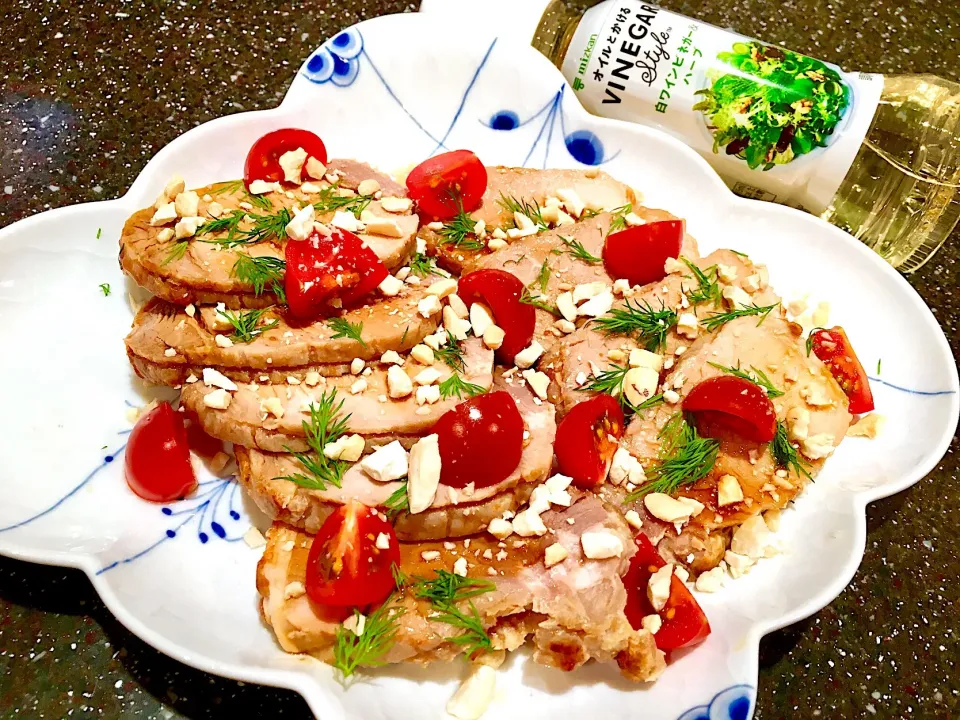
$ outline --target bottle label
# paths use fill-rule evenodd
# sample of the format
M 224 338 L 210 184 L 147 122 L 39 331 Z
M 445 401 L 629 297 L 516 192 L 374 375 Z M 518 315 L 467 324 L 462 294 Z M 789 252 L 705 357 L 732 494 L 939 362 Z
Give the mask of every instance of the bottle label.
M 819 215 L 826 209 L 853 162 L 872 121 L 883 86 L 882 75 L 846 73 L 834 65 L 687 18 L 639 0 L 607 0 L 587 11 L 578 25 L 561 69 L 585 108 L 595 114 L 659 127 L 700 152 L 738 194 L 797 206 Z

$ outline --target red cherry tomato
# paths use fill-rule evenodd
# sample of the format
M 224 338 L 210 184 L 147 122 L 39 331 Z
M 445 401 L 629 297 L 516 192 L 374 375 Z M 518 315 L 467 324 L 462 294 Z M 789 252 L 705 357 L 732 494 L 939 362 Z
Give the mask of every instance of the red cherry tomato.
M 663 220 L 632 227 L 611 234 L 606 237 L 603 250 L 603 260 L 608 273 L 615 278 L 625 278 L 633 285 L 643 285 L 661 280 L 665 277 L 664 266 L 667 258 L 677 258 L 680 253 L 685 230 L 684 220 Z
M 284 284 L 289 309 L 294 316 L 303 319 L 312 319 L 321 314 L 327 302 L 335 296 L 347 303 L 353 302 L 375 289 L 389 273 L 377 255 L 354 234 L 339 228 L 331 227 L 331 234 L 325 237 L 315 230 L 304 241 L 288 241 L 285 247 L 286 267 Z
M 441 483 L 456 488 L 461 488 L 471 483 L 477 488 L 495 485 L 508 477 L 519 465 L 523 448 L 524 423 L 513 398 L 508 392 L 500 391 L 474 397 L 460 403 L 440 417 L 431 432 L 437 433 L 441 462 Z
M 409 197 L 416 201 L 421 212 L 438 220 L 448 220 L 456 216 L 461 208 L 466 212 L 471 212 L 479 207 L 487 184 L 487 172 L 481 161 L 472 151 L 458 150 L 441 154 L 422 162 L 409 173 L 406 180 Z
M 874 410 L 875 406 L 867 375 L 842 327 L 837 326 L 831 329 L 818 328 L 811 332 L 809 342 L 814 353 L 830 370 L 832 375 L 848 397 L 849 403 L 849 413 L 854 414 L 862 414 Z
M 577 404 L 561 421 L 557 429 L 555 447 L 560 472 L 573 478 L 573 483 L 580 488 L 588 489 L 597 487 L 604 481 L 624 430 L 624 414 L 617 400 L 606 394 L 601 394 Z
M 400 564 L 400 553 L 397 536 L 391 524 L 372 509 L 352 499 L 348 504 L 341 506 L 328 517 L 318 531 L 309 552 L 306 569 L 306 590 L 312 601 L 325 605 L 340 606 L 362 606 L 382 602 L 396 588 L 391 566 Z M 377 538 L 384 533 L 389 540 L 387 549 L 377 548 Z
M 658 613 L 661 619 L 661 628 L 654 636 L 657 647 L 663 651 L 673 650 L 699 643 L 709 635 L 711 630 L 705 614 L 689 590 L 677 576 L 672 575 L 670 595 L 663 609 Z M 647 537 L 641 533 L 635 539 L 638 550 L 631 560 L 627 573 L 622 578 L 627 594 L 625 613 L 633 629 L 641 629 L 643 617 L 655 613 L 647 595 L 647 588 L 651 575 L 666 564 Z
M 718 426 L 731 430 L 742 437 L 759 443 L 772 441 L 776 432 L 776 416 L 774 408 L 765 390 L 758 385 L 745 379 L 729 375 L 723 375 L 704 380 L 691 390 L 683 402 L 683 410 L 695 416 L 699 430 L 707 435 L 713 434 L 708 429 Z
M 516 354 L 531 344 L 536 322 L 536 312 L 534 306 L 519 302 L 525 290 L 523 282 L 510 273 L 499 269 L 483 269 L 468 274 L 460 278 L 457 292 L 467 306 L 480 301 L 489 307 L 496 323 L 506 333 L 502 345 L 496 352 L 497 357 L 505 364 L 512 364 Z
M 155 502 L 168 502 L 184 497 L 198 484 L 191 461 L 187 433 L 182 415 L 173 410 L 169 403 L 163 402 L 140 418 L 130 434 L 125 453 L 125 478 L 131 490 L 143 499 Z
M 307 130 L 288 128 L 278 130 L 265 134 L 254 143 L 246 157 L 244 173 L 244 181 L 247 188 L 255 180 L 262 180 L 268 182 L 283 182 L 286 174 L 278 161 L 284 153 L 301 148 L 307 152 L 308 159 L 313 157 L 326 165 L 327 153 L 323 141 L 315 134 Z

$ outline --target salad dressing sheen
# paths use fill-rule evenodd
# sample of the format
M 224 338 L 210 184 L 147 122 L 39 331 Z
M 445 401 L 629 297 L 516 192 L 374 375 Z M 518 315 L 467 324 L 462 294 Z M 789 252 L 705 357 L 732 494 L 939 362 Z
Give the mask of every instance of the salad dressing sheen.
M 801 207 L 848 231 L 903 271 L 917 270 L 938 249 L 960 219 L 960 85 L 934 76 L 849 73 L 828 63 L 691 19 L 639 0 L 605 0 L 585 11 L 563 0 L 510 0 L 511 27 L 559 67 L 586 109 L 594 114 L 656 126 L 702 153 L 736 194 Z M 494 15 L 495 3 L 486 0 L 483 13 Z M 435 7 L 431 0 L 424 0 L 422 9 Z

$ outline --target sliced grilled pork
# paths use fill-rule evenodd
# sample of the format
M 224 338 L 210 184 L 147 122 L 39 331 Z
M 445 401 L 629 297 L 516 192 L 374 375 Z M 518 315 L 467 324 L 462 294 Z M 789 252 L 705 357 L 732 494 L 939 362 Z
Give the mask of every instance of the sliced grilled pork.
M 578 402 L 593 394 L 580 389 L 594 377 L 616 365 L 622 367 L 626 365 L 625 358 L 633 348 L 646 346 L 644 342 L 638 343 L 636 337 L 627 335 L 609 335 L 600 331 L 592 324 L 586 323 L 560 341 L 553 344 L 542 360 L 542 366 L 549 368 L 555 382 L 551 384 L 551 401 L 556 404 L 560 415 L 565 414 Z M 724 309 L 708 304 L 692 308 L 682 302 L 684 297 L 697 289 L 698 284 L 691 272 L 668 274 L 662 281 L 645 286 L 642 291 L 629 300 L 618 300 L 613 307 L 622 309 L 629 303 L 634 307 L 650 306 L 655 309 L 664 308 L 678 312 L 694 312 L 701 317 Z M 749 260 L 728 250 L 717 251 L 704 258 L 697 259 L 695 243 L 689 243 L 682 256 L 703 269 L 722 264 L 736 271 L 737 277 L 729 284 L 738 286 L 756 270 Z M 671 357 L 680 345 L 686 348 L 698 341 L 679 335 L 674 328 L 667 334 L 662 352 Z M 754 292 L 754 302 L 771 305 L 778 300 L 768 290 Z M 615 359 L 610 358 L 611 351 L 620 356 Z M 699 336 L 706 336 L 702 329 Z
M 309 418 L 309 407 L 324 393 L 337 392 L 337 402 L 343 401 L 342 417 L 350 416 L 348 432 L 368 436 L 416 435 L 433 426 L 440 416 L 460 402 L 457 397 L 443 398 L 432 404 L 419 404 L 414 393 L 400 399 L 390 399 L 386 366 L 379 364 L 369 374 L 322 378 L 312 387 L 304 383 L 288 384 L 241 385 L 233 394 L 231 404 L 224 411 L 205 406 L 204 397 L 218 389 L 201 381 L 186 385 L 181 392 L 181 403 L 192 415 L 197 416 L 207 433 L 222 440 L 269 452 L 300 452 L 310 450 L 304 435 L 303 422 Z M 459 374 L 466 381 L 489 391 L 493 381 L 493 353 L 477 339 L 469 338 L 463 345 L 465 367 Z M 421 365 L 408 357 L 402 368 L 417 388 L 416 376 L 432 367 L 440 374 L 438 383 L 447 379 L 455 371 L 438 360 L 433 366 Z M 274 398 L 280 402 L 280 414 L 270 410 Z M 359 383 L 364 388 L 355 393 L 351 390 Z
M 847 398 L 826 367 L 813 354 L 807 356 L 801 336 L 801 328 L 774 312 L 758 326 L 755 316 L 731 320 L 718 331 L 703 338 L 682 356 L 664 382 L 669 385 L 677 377 L 686 378 L 677 390 L 681 399 L 701 381 L 725 373 L 714 365 L 749 370 L 755 368 L 765 373 L 773 386 L 785 394 L 771 399 L 779 419 L 786 424 L 811 477 L 819 473 L 826 453 L 838 446 L 852 419 L 847 409 Z M 701 502 L 706 508 L 691 520 L 678 537 L 675 528 L 650 517 L 645 527 L 652 539 L 665 538 L 661 551 L 684 562 L 691 553 L 693 569 L 699 571 L 714 566 L 722 557 L 730 530 L 750 517 L 768 510 L 783 508 L 798 495 L 808 480 L 793 469 L 780 469 L 768 444 L 757 444 L 730 433 L 721 437 L 717 462 L 708 476 L 677 493 Z M 661 444 L 657 434 L 680 408 L 666 403 L 636 415 L 627 428 L 621 444 L 647 467 L 656 463 Z M 744 496 L 743 501 L 722 506 L 718 504 L 717 482 L 725 475 L 735 476 Z M 646 515 L 642 502 L 625 506 Z
M 158 235 L 166 228 L 173 228 L 173 223 L 160 227 L 151 226 L 150 221 L 156 209 L 152 207 L 138 211 L 126 223 L 120 239 L 120 260 L 122 268 L 139 284 L 159 297 L 178 305 L 224 303 L 229 307 L 266 307 L 277 303 L 277 299 L 269 289 L 257 297 L 252 285 L 237 278 L 234 269 L 239 252 L 255 257 L 284 258 L 282 237 L 229 249 L 205 241 L 225 238 L 226 232 L 211 233 L 191 238 L 182 254 L 172 252 L 178 240 L 159 241 Z M 292 190 L 289 197 L 285 192 L 272 192 L 259 196 L 270 202 L 270 210 L 249 206 L 250 199 L 238 181 L 200 188 L 195 191 L 200 198 L 197 216 L 209 221 L 216 219 L 209 211 L 214 202 L 222 209 L 216 216 L 227 217 L 236 209 L 245 209 L 254 215 L 275 214 L 282 208 L 303 207 L 318 200 L 319 194 Z M 395 237 L 365 233 L 359 235 L 390 269 L 401 266 L 414 249 L 418 218 L 410 212 L 392 213 L 385 211 L 379 201 L 373 200 L 366 209 L 375 215 L 395 219 L 402 235 Z M 330 163 L 329 169 L 341 168 L 344 172 L 337 187 L 355 191 L 361 180 L 372 179 L 380 183 L 382 195 L 405 196 L 405 190 L 390 178 L 357 161 L 334 161 Z M 329 221 L 334 213 L 317 214 L 317 221 Z M 326 180 L 313 183 L 316 188 L 330 187 Z
M 406 287 L 399 296 L 387 299 L 371 297 L 370 304 L 344 311 L 339 317 L 353 325 L 362 324 L 361 336 L 365 345 L 348 337 L 335 338 L 328 317 L 303 326 L 272 312 L 263 315 L 261 326 L 276 320 L 278 324 L 246 343 L 237 341 L 227 348 L 217 342 L 217 335 L 229 336 L 232 329 L 214 310 L 189 314 L 181 307 L 156 299 L 151 300 L 137 313 L 131 332 L 126 339 L 127 352 L 137 373 L 151 382 L 174 386 L 184 383 L 190 375 L 200 377 L 204 368 L 215 368 L 240 381 L 259 381 L 266 372 L 272 382 L 284 382 L 287 376 L 301 377 L 312 369 L 326 375 L 344 374 L 353 359 L 377 360 L 388 350 L 407 351 L 437 329 L 440 314 L 425 318 L 417 311 L 417 301 L 425 295 L 422 287 Z
M 528 388 L 505 384 L 497 389 L 507 389 L 514 396 L 529 436 L 516 470 L 502 482 L 486 488 L 457 490 L 441 484 L 431 508 L 419 514 L 401 513 L 394 524 L 401 539 L 431 539 L 463 536 L 481 531 L 493 519 L 508 511 L 514 511 L 526 501 L 536 485 L 545 479 L 551 468 L 555 433 L 554 408 L 548 403 L 536 404 Z M 238 447 L 236 451 L 241 484 L 261 509 L 270 517 L 314 533 L 330 513 L 347 499 L 354 498 L 370 506 L 382 506 L 400 486 L 400 482 L 382 483 L 373 480 L 356 464 L 346 471 L 341 488 L 329 486 L 325 491 L 308 489 L 281 478 L 304 472 L 302 467 L 293 455 L 270 454 Z
M 620 578 L 633 551 L 631 533 L 616 511 L 588 494 L 568 508 L 543 514 L 544 524 L 551 530 L 546 536 L 522 541 L 508 540 L 504 549 L 489 535 L 476 536 L 450 550 L 443 542 L 401 543 L 401 569 L 410 577 L 431 578 L 438 569 L 451 571 L 456 558 L 467 558 L 468 576 L 494 582 L 495 589 L 472 599 L 496 653 L 513 650 L 531 639 L 536 662 L 570 671 L 590 660 L 618 662 L 624 675 L 637 682 L 655 679 L 665 667 L 663 652 L 657 650 L 651 633 L 632 630 L 623 612 L 627 596 Z M 258 567 L 257 587 L 262 599 L 260 610 L 286 652 L 310 654 L 329 663 L 332 659 L 332 648 L 338 626 L 302 593 L 311 536 L 278 523 L 268 532 L 268 544 Z M 414 662 L 423 664 L 453 659 L 463 648 L 450 640 L 461 632 L 453 626 L 435 620 L 435 608 L 406 589 L 392 601 L 405 610 L 397 623 L 396 642 L 382 659 L 385 663 Z M 606 531 L 619 537 L 624 548 L 623 556 L 600 560 L 584 558 L 579 537 L 586 531 Z M 569 553 L 565 560 L 549 569 L 542 562 L 546 546 L 559 542 Z M 437 552 L 437 559 L 423 560 L 423 552 Z
M 487 230 L 513 227 L 513 214 L 501 204 L 502 196 L 523 203 L 544 205 L 547 197 L 555 195 L 558 189 L 573 189 L 588 208 L 595 211 L 619 208 L 629 203 L 636 204 L 636 196 L 632 189 L 603 172 L 574 170 L 544 170 L 498 166 L 487 168 L 488 180 L 481 206 L 471 214 L 472 219 L 484 221 Z M 436 254 L 440 265 L 449 271 L 461 274 L 473 268 L 478 259 L 488 252 L 462 249 L 441 242 L 442 236 L 427 227 L 421 229 L 420 236 L 427 242 L 432 254 Z

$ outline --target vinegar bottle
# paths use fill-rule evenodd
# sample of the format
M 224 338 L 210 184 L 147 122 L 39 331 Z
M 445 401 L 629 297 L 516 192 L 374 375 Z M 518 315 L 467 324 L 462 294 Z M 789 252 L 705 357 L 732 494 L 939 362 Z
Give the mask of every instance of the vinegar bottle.
M 500 15 L 495 0 L 482 0 L 485 15 L 510 18 L 510 33 L 521 35 L 559 68 L 584 106 L 590 113 L 659 127 L 701 152 L 736 194 L 805 208 L 855 236 L 901 270 L 909 273 L 921 267 L 944 242 L 960 219 L 960 84 L 930 75 L 883 75 L 845 72 L 833 65 L 685 17 L 640 0 L 605 0 L 585 11 L 563 0 L 509 0 L 509 12 Z M 471 12 L 463 0 L 424 0 L 424 8 Z

